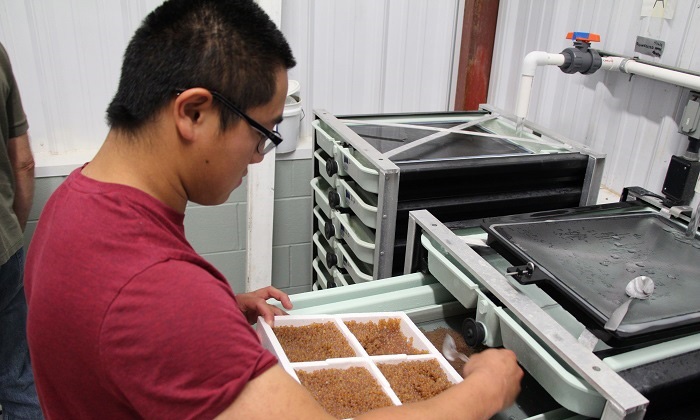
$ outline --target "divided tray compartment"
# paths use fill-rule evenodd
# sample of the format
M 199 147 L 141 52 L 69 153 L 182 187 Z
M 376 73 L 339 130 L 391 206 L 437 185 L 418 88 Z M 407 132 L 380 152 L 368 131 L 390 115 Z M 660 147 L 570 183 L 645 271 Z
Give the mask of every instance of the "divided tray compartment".
M 394 364 L 411 361 L 422 361 L 437 359 L 438 363 L 451 383 L 455 384 L 462 381 L 461 375 L 445 360 L 443 356 L 421 332 L 404 312 L 379 312 L 372 313 L 329 315 L 291 315 L 275 317 L 275 326 L 302 326 L 314 323 L 324 323 L 331 322 L 335 324 L 356 354 L 356 357 L 340 358 L 303 362 L 291 363 L 285 353 L 272 328 L 259 317 L 256 328 L 261 340 L 263 347 L 274 353 L 282 366 L 295 380 L 300 381 L 295 371 L 302 370 L 309 372 L 321 369 L 344 369 L 355 366 L 366 367 L 395 405 L 402 404 L 386 379 L 378 368 L 376 364 Z M 413 347 L 420 351 L 427 351 L 426 354 L 411 355 L 399 354 L 369 356 L 355 336 L 350 331 L 345 324 L 346 321 L 355 321 L 364 323 L 372 321 L 376 323 L 383 319 L 400 319 L 400 330 L 406 338 L 413 338 Z
M 296 371 L 302 371 L 310 373 L 318 370 L 329 369 L 346 369 L 354 367 L 361 367 L 367 369 L 373 378 L 376 380 L 383 391 L 389 398 L 393 405 L 401 405 L 401 402 L 391 387 L 387 379 L 382 374 L 376 365 L 370 359 L 357 357 L 358 358 L 349 358 L 329 359 L 325 361 L 307 362 L 294 363 L 293 366 L 294 373 L 293 377 L 300 383 Z

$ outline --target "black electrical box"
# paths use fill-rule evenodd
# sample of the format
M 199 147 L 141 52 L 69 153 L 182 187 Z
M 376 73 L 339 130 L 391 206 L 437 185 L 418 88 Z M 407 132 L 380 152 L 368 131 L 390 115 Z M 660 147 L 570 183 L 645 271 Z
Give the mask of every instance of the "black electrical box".
M 680 156 L 672 156 L 662 190 L 670 205 L 688 205 L 694 196 L 694 188 L 700 173 L 700 162 L 692 161 Z

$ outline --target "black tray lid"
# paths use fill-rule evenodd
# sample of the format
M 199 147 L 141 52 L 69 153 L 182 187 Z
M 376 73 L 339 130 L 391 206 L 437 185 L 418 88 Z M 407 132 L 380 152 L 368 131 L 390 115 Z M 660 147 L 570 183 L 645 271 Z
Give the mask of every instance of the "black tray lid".
M 645 275 L 654 279 L 655 291 L 649 300 L 635 300 L 614 335 L 619 338 L 633 337 L 648 333 L 700 322 L 700 241 L 697 236 L 691 239 L 685 238 L 682 228 L 657 213 L 634 214 L 571 218 L 567 215 L 532 221 L 516 221 L 510 216 L 507 223 L 499 223 L 497 219 L 487 219 L 481 226 L 489 232 L 489 240 L 496 240 L 523 261 L 533 261 L 543 278 L 603 326 L 615 309 L 626 300 L 625 285 L 636 276 Z
M 505 139 L 472 135 L 470 132 L 489 133 L 477 125 L 463 129 L 464 133 L 451 132 L 439 138 L 413 148 L 390 158 L 394 162 L 401 162 L 463 158 L 487 156 L 514 155 L 532 154 L 529 150 L 509 140 Z M 364 125 L 350 125 L 348 126 L 381 153 L 385 153 L 409 143 L 437 133 L 439 131 L 409 127 L 383 126 L 369 122 Z M 412 123 L 410 125 L 423 125 L 427 127 L 444 128 L 450 128 L 463 123 L 456 122 Z

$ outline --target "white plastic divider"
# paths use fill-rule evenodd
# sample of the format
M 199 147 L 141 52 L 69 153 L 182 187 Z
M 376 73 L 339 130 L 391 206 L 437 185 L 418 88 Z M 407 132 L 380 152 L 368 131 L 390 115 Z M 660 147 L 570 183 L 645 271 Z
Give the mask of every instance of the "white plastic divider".
M 377 380 L 395 405 L 401 405 L 400 401 L 381 372 L 376 365 L 382 363 L 397 364 L 395 363 L 436 359 L 446 375 L 449 381 L 455 384 L 462 381 L 461 375 L 448 363 L 440 352 L 423 334 L 404 312 L 379 312 L 373 313 L 331 315 L 298 315 L 276 316 L 274 320 L 275 326 L 302 326 L 314 323 L 323 323 L 332 322 L 341 332 L 351 347 L 356 352 L 356 357 L 331 359 L 308 362 L 290 363 L 272 328 L 268 326 L 260 316 L 258 319 L 257 328 L 263 347 L 275 354 L 286 371 L 298 382 L 297 370 L 312 371 L 322 369 L 344 369 L 354 366 L 365 366 Z M 413 346 L 420 351 L 426 351 L 429 353 L 416 355 L 391 355 L 369 356 L 360 343 L 345 324 L 346 321 L 355 321 L 365 323 L 392 319 L 400 319 L 400 331 L 408 338 L 413 338 Z
M 372 271 L 371 266 L 361 261 L 356 261 L 350 256 L 350 252 L 344 246 L 341 241 L 336 241 L 334 245 L 335 250 L 340 251 L 335 253 L 338 258 L 338 265 L 346 269 L 355 283 L 362 283 L 372 280 Z
M 318 205 L 313 210 L 314 216 L 316 217 L 318 224 L 318 230 L 325 235 L 324 231 L 325 229 L 326 223 L 332 223 L 329 216 L 327 218 Z M 326 239 L 331 246 L 333 245 L 335 238 L 331 237 Z
M 376 195 L 368 193 L 364 193 L 354 181 L 347 181 L 341 178 L 337 180 L 336 184 L 338 193 L 340 197 L 340 206 L 352 209 L 355 214 L 364 224 L 373 229 L 377 226 L 377 199 Z M 353 188 L 357 186 L 357 189 Z
M 355 153 L 354 149 L 338 146 L 334 155 L 339 164 L 339 174 L 344 175 L 346 174 L 353 178 L 353 180 L 365 190 L 372 193 L 378 193 L 379 189 L 379 172 L 370 165 L 361 154 Z
M 375 239 L 375 233 L 365 225 L 354 215 L 341 213 L 333 210 L 331 219 L 334 225 L 336 238 L 345 240 L 349 248 L 354 252 L 358 259 L 371 265 L 374 261 Z
M 317 276 L 316 280 L 318 281 L 316 283 L 320 289 L 328 289 L 328 279 L 330 275 L 321 263 L 319 263 L 319 257 L 313 259 L 312 266 Z
M 325 238 L 319 231 L 313 234 L 312 240 L 316 248 L 318 257 L 326 268 L 330 271 L 333 267 L 329 266 L 327 260 L 328 253 L 335 254 L 334 249 L 330 246 Z
M 350 285 L 355 284 L 351 276 L 342 272 L 336 267 L 334 267 L 332 271 L 333 271 L 332 275 L 336 281 L 336 285 L 341 286 L 346 286 Z
M 311 186 L 314 191 L 317 205 L 325 214 L 329 219 L 331 216 L 331 210 L 328 198 L 328 191 L 333 188 L 321 177 L 316 177 L 311 180 L 310 183 Z
M 331 186 L 335 187 L 338 177 L 337 173 L 329 177 L 326 167 L 327 167 L 327 162 L 330 157 L 322 150 L 318 150 L 314 152 L 314 157 L 318 162 L 319 172 L 323 177 Z
M 316 140 L 316 144 L 328 154 L 333 157 L 334 153 L 334 150 L 337 143 L 336 142 L 333 137 L 329 135 L 326 131 L 321 128 L 319 120 L 314 120 L 311 124 L 317 133 Z

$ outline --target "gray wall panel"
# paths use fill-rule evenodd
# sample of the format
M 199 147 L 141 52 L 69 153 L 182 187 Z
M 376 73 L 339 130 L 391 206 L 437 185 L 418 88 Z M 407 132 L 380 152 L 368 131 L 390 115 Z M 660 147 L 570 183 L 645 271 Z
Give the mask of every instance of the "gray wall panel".
M 225 276 L 235 293 L 243 293 L 245 289 L 246 267 L 245 263 L 246 257 L 246 251 L 235 251 L 230 252 L 207 254 L 202 254 L 203 257 L 213 265 Z
M 29 215 L 28 220 L 38 220 L 41 213 L 48 199 L 58 186 L 64 181 L 66 177 L 50 177 L 48 178 L 37 178 L 35 181 L 35 191 L 32 206 Z
M 238 225 L 237 225 L 239 240 L 240 249 L 247 249 L 247 202 L 237 204 L 238 220 Z
M 300 293 L 311 291 L 311 285 L 305 285 L 307 286 L 303 286 L 291 287 L 285 290 L 285 292 L 291 295 L 291 294 L 295 294 Z
M 237 208 L 238 204 L 222 204 L 222 205 L 210 207 L 202 207 L 200 206 L 187 208 L 185 219 L 185 232 L 188 239 L 195 250 L 199 253 L 207 253 L 240 250 L 238 235 Z
M 289 244 L 309 243 L 311 239 L 311 196 L 307 197 L 290 198 L 275 200 L 275 211 L 273 241 L 274 246 Z
M 290 281 L 290 286 L 302 286 L 310 284 L 311 274 L 311 265 L 312 245 L 309 244 L 290 245 L 290 265 L 289 269 Z
M 25 255 L 29 248 L 30 243 L 37 226 L 38 221 L 28 221 L 24 233 L 24 243 Z
M 288 288 L 290 285 L 290 246 L 280 246 L 278 247 L 273 247 L 272 258 L 272 285 L 280 289 Z

